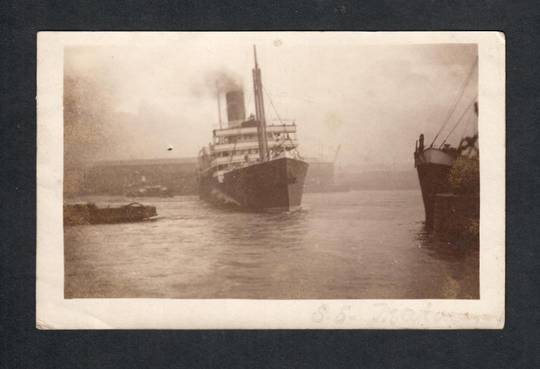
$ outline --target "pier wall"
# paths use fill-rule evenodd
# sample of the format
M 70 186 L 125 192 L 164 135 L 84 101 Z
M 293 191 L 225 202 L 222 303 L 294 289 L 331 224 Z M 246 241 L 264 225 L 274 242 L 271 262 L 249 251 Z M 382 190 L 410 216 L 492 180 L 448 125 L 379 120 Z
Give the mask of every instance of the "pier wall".
M 450 241 L 458 241 L 477 242 L 479 237 L 479 196 L 471 195 L 459 195 L 447 193 L 443 194 L 438 194 L 434 196 L 433 221 L 433 229 L 436 234 L 443 239 Z

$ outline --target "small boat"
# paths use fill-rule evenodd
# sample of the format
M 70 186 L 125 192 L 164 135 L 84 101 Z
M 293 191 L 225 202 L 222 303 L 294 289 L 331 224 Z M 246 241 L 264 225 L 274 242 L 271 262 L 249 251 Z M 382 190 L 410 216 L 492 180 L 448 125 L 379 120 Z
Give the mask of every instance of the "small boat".
M 159 185 L 153 186 L 146 186 L 137 188 L 133 188 L 129 190 L 126 194 L 127 197 L 173 197 L 172 191 L 165 186 Z
M 129 222 L 137 222 L 151 219 L 157 216 L 156 207 L 143 205 L 134 201 L 133 203 L 116 207 L 110 207 L 100 208 L 92 203 L 64 205 L 64 225 L 100 224 L 120 223 Z

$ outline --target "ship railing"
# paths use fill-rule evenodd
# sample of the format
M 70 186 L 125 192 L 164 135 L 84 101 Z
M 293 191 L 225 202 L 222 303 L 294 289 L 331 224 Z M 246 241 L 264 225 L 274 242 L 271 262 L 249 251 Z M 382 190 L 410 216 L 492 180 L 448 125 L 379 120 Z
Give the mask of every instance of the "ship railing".
M 220 169 L 216 170 L 216 166 L 212 167 L 213 171 L 212 176 L 215 177 L 223 177 L 224 174 L 232 170 L 246 167 L 259 163 L 260 161 L 259 159 L 255 159 L 248 162 L 247 161 L 241 162 L 232 163 L 227 165 L 227 168 L 223 169 Z
M 222 164 L 235 163 L 249 161 L 254 161 L 258 159 L 260 154 L 256 153 L 250 153 L 252 154 L 247 154 L 247 159 L 249 160 L 246 160 L 246 154 L 241 154 L 230 156 L 219 157 L 212 160 L 211 165 L 213 166 Z
M 274 153 L 271 157 L 271 160 L 283 158 L 288 158 L 301 160 L 302 158 L 300 154 L 295 150 L 285 150 L 283 151 Z
M 218 144 L 214 145 L 213 150 L 214 153 L 230 151 L 228 152 L 250 149 L 258 149 L 258 141 L 247 141 L 235 143 L 222 144 Z M 278 146 L 284 141 L 279 139 L 274 140 L 268 140 L 269 146 Z M 290 141 L 292 145 L 297 146 L 299 141 L 290 139 L 286 141 Z
M 218 129 L 214 130 L 214 136 L 218 137 L 239 135 L 244 134 L 257 134 L 257 127 L 234 127 L 230 128 Z M 283 124 L 281 125 L 267 125 L 267 133 L 296 133 L 296 126 L 291 124 Z
M 295 119 L 283 118 L 280 117 L 279 119 L 275 119 L 267 120 L 267 124 L 269 122 L 273 122 L 267 126 L 277 126 L 281 125 L 281 126 L 285 125 L 296 126 L 296 121 Z
M 248 161 L 246 158 L 239 155 L 234 157 L 233 161 L 225 161 L 218 163 L 213 163 L 212 167 L 207 169 L 206 171 L 212 171 L 212 177 L 221 177 L 227 172 L 232 170 L 246 167 L 260 163 L 260 159 L 258 154 L 251 154 Z M 274 160 L 282 158 L 287 158 L 302 159 L 301 155 L 294 149 L 289 150 L 285 150 L 281 152 L 272 154 L 270 160 Z M 218 169 L 218 165 L 223 165 L 227 168 Z M 227 159 L 226 157 L 222 159 Z

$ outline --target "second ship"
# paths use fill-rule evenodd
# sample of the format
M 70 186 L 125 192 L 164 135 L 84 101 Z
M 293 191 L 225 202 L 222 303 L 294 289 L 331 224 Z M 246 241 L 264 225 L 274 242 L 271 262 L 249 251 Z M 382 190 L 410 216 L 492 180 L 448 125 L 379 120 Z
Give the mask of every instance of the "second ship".
M 227 127 L 213 130 L 213 142 L 201 149 L 198 159 L 199 163 L 199 195 L 201 199 L 217 204 L 235 205 L 242 209 L 253 211 L 290 211 L 298 209 L 301 205 L 308 164 L 299 154 L 295 123 L 289 124 L 267 125 L 264 104 L 261 71 L 258 65 L 256 51 L 254 46 L 254 59 L 255 65 L 252 71 L 253 78 L 255 113 L 246 119 L 243 90 L 239 89 L 229 91 L 225 94 L 227 109 Z

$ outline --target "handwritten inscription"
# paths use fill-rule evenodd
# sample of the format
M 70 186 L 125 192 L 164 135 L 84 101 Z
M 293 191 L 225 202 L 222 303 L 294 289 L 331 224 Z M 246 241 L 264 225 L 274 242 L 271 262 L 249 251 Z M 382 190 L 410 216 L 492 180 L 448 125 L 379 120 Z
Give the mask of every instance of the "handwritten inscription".
M 340 324 L 345 322 L 348 320 L 355 320 L 356 318 L 351 312 L 351 305 L 343 305 L 341 306 L 333 312 L 329 305 L 324 304 L 319 306 L 317 310 L 312 314 L 313 321 L 319 323 L 331 321 Z
M 336 324 L 340 325 L 356 321 L 361 321 L 369 323 L 382 324 L 391 326 L 396 325 L 402 325 L 417 324 L 428 326 L 434 324 L 440 326 L 452 325 L 457 322 L 465 320 L 477 323 L 482 320 L 482 316 L 468 313 L 438 311 L 432 308 L 432 304 L 427 304 L 425 308 L 418 309 L 406 308 L 396 308 L 384 303 L 379 303 L 372 306 L 368 317 L 361 313 L 351 304 L 320 304 L 312 314 L 312 321 L 316 323 L 327 324 Z

